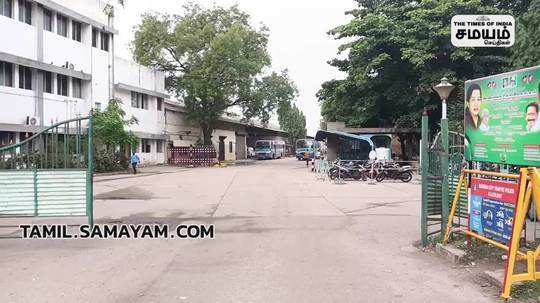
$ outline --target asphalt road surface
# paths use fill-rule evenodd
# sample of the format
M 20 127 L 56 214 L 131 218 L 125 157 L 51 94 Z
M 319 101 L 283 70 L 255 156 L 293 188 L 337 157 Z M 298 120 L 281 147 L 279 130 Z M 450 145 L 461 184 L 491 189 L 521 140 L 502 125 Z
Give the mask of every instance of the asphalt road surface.
M 0 240 L 0 302 L 302 302 L 497 302 L 497 293 L 483 288 L 462 269 L 454 268 L 447 262 L 430 254 L 421 252 L 411 244 L 419 239 L 420 185 L 388 181 L 374 186 L 360 181 L 339 185 L 316 180 L 315 175 L 307 170 L 304 163 L 291 159 L 258 161 L 254 166 L 220 168 L 170 169 L 167 173 L 147 175 L 131 178 L 97 178 L 95 185 L 95 213 L 97 223 L 167 223 L 173 228 L 179 224 L 214 224 L 215 239 L 131 239 L 54 240 L 18 239 Z M 66 222 L 40 219 L 33 222 Z

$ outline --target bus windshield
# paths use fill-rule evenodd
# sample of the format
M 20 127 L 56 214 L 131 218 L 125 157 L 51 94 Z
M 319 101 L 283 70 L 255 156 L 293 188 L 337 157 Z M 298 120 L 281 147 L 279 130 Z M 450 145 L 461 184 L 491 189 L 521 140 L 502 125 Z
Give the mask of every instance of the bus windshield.
M 271 145 L 270 141 L 257 141 L 255 145 L 255 149 L 257 149 L 270 148 L 271 146 Z
M 308 148 L 313 146 L 313 141 L 309 140 L 300 139 L 302 140 L 297 140 L 296 145 L 297 148 Z

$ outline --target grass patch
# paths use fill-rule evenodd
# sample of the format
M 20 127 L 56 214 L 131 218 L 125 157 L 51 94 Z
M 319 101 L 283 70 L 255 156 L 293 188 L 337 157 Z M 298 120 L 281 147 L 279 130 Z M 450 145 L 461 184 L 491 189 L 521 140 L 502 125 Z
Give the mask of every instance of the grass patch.
M 524 282 L 520 285 L 516 285 L 512 287 L 511 296 L 516 299 L 528 302 L 540 302 L 540 281 L 530 281 Z

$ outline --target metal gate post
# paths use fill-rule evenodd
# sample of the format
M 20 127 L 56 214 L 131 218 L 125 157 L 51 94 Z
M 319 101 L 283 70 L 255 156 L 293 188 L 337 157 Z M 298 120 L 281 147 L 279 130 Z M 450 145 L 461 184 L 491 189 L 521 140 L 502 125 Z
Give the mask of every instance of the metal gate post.
M 93 227 L 93 172 L 94 168 L 93 159 L 93 115 L 91 114 L 88 121 L 88 156 L 87 154 L 88 159 L 86 181 L 86 198 L 87 208 L 88 224 Z
M 38 190 L 37 173 L 37 169 L 35 166 L 33 169 L 33 177 L 34 195 L 34 216 L 38 216 L 38 211 L 39 207 L 38 202 Z
M 448 123 L 448 119 L 444 118 L 446 119 L 441 119 L 441 136 L 443 151 L 442 150 L 440 165 L 441 163 L 442 185 L 441 193 L 442 211 L 442 231 L 446 230 L 446 226 L 448 219 L 450 207 L 449 202 L 449 157 L 449 140 Z
M 428 158 L 429 134 L 428 122 L 429 122 L 426 110 L 424 112 L 422 117 L 421 132 L 421 158 L 422 160 L 420 164 L 421 166 L 422 195 L 421 206 L 421 239 L 422 245 L 424 248 L 427 244 L 427 211 L 428 189 L 427 178 L 429 161 Z

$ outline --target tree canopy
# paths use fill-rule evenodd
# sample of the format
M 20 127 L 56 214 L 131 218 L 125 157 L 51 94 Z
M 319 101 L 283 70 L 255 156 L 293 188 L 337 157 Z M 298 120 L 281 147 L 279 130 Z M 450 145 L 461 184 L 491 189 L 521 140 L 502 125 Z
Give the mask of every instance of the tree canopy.
M 327 121 L 343 121 L 350 125 L 369 127 L 418 127 L 423 108 L 439 108 L 441 101 L 432 88 L 444 75 L 457 85 L 449 100 L 449 116 L 452 128 L 457 129 L 461 126 L 463 107 L 461 97 L 463 93 L 462 83 L 466 80 L 503 72 L 517 65 L 512 60 L 512 48 L 456 48 L 450 42 L 450 19 L 457 14 L 522 14 L 528 10 L 529 1 L 461 0 L 356 0 L 359 7 L 347 13 L 353 17 L 350 22 L 328 32 L 336 39 L 346 39 L 347 43 L 340 46 L 339 53 L 342 57 L 329 63 L 348 75 L 344 80 L 331 80 L 324 83 L 318 93 L 323 118 Z M 538 64 L 538 33 L 536 39 L 518 42 L 529 55 L 525 57 L 520 54 L 513 55 L 527 61 L 519 65 Z M 538 32 L 538 13 L 526 12 L 522 19 L 528 22 L 518 26 L 518 31 L 527 31 L 528 26 Z M 440 109 L 433 112 L 439 115 Z
M 121 106 L 121 100 L 113 99 L 109 101 L 107 108 L 103 111 L 95 110 L 92 113 L 94 121 L 94 139 L 96 142 L 96 146 L 104 146 L 108 149 L 114 150 L 119 147 L 123 148 L 128 145 L 137 146 L 138 144 L 138 138 L 131 133 L 126 131 L 124 128 L 139 122 L 134 116 L 127 118 L 125 117 L 126 113 Z
M 514 67 L 521 68 L 532 66 L 540 64 L 540 0 L 532 0 L 529 6 L 529 9 L 517 18 L 516 42 L 512 50 L 513 52 L 512 58 Z
M 141 22 L 135 29 L 135 35 L 133 43 L 134 60 L 144 65 L 165 71 L 167 88 L 174 93 L 183 101 L 189 118 L 198 123 L 202 130 L 204 144 L 210 144 L 213 130 L 217 121 L 226 110 L 233 108 L 240 110 L 244 119 L 259 118 L 263 123 L 267 123 L 274 112 L 286 112 L 278 109 L 289 107 L 298 92 L 289 78 L 286 71 L 279 73 L 269 71 L 271 60 L 267 50 L 268 40 L 268 28 L 263 25 L 256 27 L 251 26 L 249 15 L 234 6 L 229 8 L 215 7 L 207 9 L 195 4 L 189 4 L 184 7 L 185 13 L 181 15 L 155 14 L 144 14 Z

